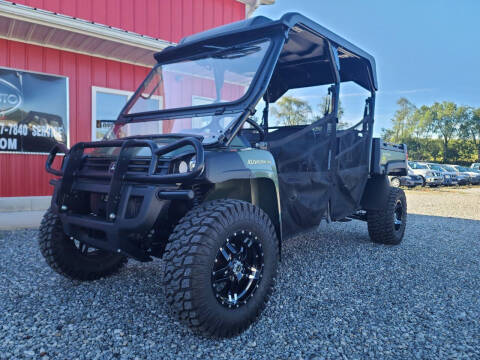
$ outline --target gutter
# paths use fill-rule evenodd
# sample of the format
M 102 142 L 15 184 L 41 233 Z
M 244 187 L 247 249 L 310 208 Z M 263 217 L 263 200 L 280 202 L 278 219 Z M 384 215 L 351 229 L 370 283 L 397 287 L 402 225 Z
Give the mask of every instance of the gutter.
M 4 17 L 34 24 L 41 25 L 87 36 L 115 42 L 130 46 L 147 50 L 159 51 L 168 46 L 173 45 L 173 43 L 163 40 L 116 28 L 68 16 L 13 3 L 6 1 L 0 1 L 0 17 Z

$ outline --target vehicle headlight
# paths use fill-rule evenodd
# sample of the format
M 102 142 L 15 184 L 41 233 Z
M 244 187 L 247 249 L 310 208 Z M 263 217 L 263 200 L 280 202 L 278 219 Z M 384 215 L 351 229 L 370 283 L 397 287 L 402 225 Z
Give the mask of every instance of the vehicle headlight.
M 189 170 L 191 171 L 195 168 L 196 164 L 196 157 L 194 156 L 190 159 L 189 166 Z
M 181 174 L 185 173 L 189 171 L 189 169 L 188 165 L 186 161 L 181 161 L 178 166 L 178 172 Z

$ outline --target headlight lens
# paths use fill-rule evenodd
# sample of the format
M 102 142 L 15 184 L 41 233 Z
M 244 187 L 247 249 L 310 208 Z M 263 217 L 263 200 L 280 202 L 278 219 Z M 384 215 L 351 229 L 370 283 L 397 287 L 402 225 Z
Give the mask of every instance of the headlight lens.
M 179 164 L 178 168 L 178 172 L 181 174 L 188 172 L 188 169 L 189 171 L 188 165 L 186 161 L 181 161 Z
M 190 159 L 189 165 L 189 169 L 191 172 L 194 168 L 196 164 L 196 157 L 194 156 Z

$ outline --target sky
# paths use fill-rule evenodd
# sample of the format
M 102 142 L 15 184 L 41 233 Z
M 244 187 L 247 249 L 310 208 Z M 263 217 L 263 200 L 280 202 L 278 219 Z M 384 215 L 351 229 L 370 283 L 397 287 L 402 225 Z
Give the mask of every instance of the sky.
M 396 102 L 400 97 L 405 97 L 418 106 L 431 104 L 437 101 L 452 101 L 462 105 L 480 107 L 480 0 L 406 0 L 398 1 L 376 0 L 277 0 L 274 5 L 260 7 L 254 14 L 277 19 L 287 12 L 298 12 L 309 17 L 325 27 L 343 37 L 374 56 L 376 61 L 379 90 L 376 99 L 375 134 L 379 134 L 381 129 L 390 126 L 392 118 L 397 107 Z M 342 86 L 341 101 L 345 110 L 344 120 L 351 122 L 360 119 L 360 111 L 364 98 L 354 86 Z M 303 89 L 299 94 L 314 106 L 318 102 L 316 93 L 308 89 Z

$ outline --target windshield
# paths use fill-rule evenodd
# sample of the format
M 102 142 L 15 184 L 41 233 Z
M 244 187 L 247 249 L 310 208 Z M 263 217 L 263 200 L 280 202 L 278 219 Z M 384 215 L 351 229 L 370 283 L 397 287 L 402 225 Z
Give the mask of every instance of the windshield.
M 457 168 L 456 170 L 455 168 L 451 166 L 445 165 L 444 168 L 451 172 L 457 172 Z
M 410 162 L 409 165 L 410 165 L 412 169 L 428 169 L 428 167 L 427 166 L 423 164 Z
M 108 132 L 104 139 L 109 140 L 119 139 L 127 137 L 138 136 L 164 134 L 172 134 L 199 135 L 203 137 L 203 144 L 215 143 L 229 125 L 236 121 L 241 114 L 240 112 L 235 114 L 222 115 L 196 116 L 171 119 L 142 121 L 144 122 L 135 121 L 124 123 L 116 123 L 114 127 Z
M 430 166 L 432 170 L 434 170 L 442 172 L 446 171 L 441 167 L 441 166 L 433 164 L 430 165 Z
M 137 92 L 124 109 L 124 114 L 136 114 L 160 110 L 179 109 L 210 104 L 219 104 L 232 102 L 241 99 L 247 92 L 251 85 L 253 80 L 261 65 L 271 40 L 263 40 L 252 43 L 237 45 L 230 47 L 223 47 L 204 45 L 205 53 L 192 59 L 156 65 L 146 79 Z

